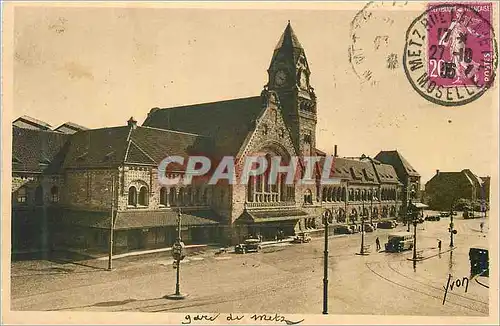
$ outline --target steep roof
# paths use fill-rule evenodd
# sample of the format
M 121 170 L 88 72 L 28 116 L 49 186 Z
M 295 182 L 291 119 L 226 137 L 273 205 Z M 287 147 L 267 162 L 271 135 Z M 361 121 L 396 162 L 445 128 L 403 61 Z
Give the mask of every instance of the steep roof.
M 331 176 L 336 177 L 343 179 L 348 180 L 355 183 L 360 183 L 377 184 L 378 182 L 373 166 L 370 162 L 366 161 L 336 157 L 333 158 L 332 171 Z M 325 162 L 325 158 L 321 158 L 321 167 Z
M 298 59 L 301 54 L 305 56 L 304 50 L 291 26 L 289 21 L 286 27 L 275 48 L 271 62 L 271 66 L 277 57 L 282 57 L 280 56 L 293 60 L 294 63 L 297 63 Z
M 263 110 L 263 103 L 261 97 L 257 96 L 255 97 L 243 98 L 216 102 L 161 109 L 152 109 L 143 124 L 145 126 L 180 131 L 213 137 L 215 144 L 214 154 L 223 155 L 236 155 L 243 143 L 249 132 L 253 130 L 255 126 L 255 122 Z
M 383 163 L 391 165 L 394 167 L 400 178 L 404 175 L 415 176 L 419 177 L 420 175 L 410 164 L 398 151 L 394 150 L 392 151 L 382 151 L 378 153 L 375 157 L 375 159 Z
M 401 183 L 398 178 L 397 174 L 393 166 L 388 164 L 384 164 L 377 161 L 376 162 L 375 160 L 373 165 L 377 174 L 378 178 L 381 183 L 388 183 L 399 184 Z
M 21 128 L 37 130 L 50 130 L 51 126 L 47 123 L 43 121 L 24 115 L 20 117 L 13 121 L 13 126 L 15 126 Z
M 72 136 L 67 157 L 64 163 L 64 168 L 87 168 L 114 167 L 124 163 L 148 165 L 158 165 L 165 157 L 176 155 L 184 157 L 197 154 L 206 148 L 211 148 L 211 139 L 198 135 L 154 128 L 136 126 L 135 128 L 128 126 L 117 127 L 96 129 L 81 131 Z
M 82 126 L 71 122 L 67 122 L 54 129 L 54 131 L 63 132 L 61 133 L 71 134 L 84 130 L 88 130 L 88 128 Z
M 12 162 L 12 172 L 30 172 L 37 173 L 41 172 L 50 173 L 55 173 L 60 168 L 67 150 L 67 143 L 69 139 L 69 135 L 51 131 L 21 128 L 13 125 Z

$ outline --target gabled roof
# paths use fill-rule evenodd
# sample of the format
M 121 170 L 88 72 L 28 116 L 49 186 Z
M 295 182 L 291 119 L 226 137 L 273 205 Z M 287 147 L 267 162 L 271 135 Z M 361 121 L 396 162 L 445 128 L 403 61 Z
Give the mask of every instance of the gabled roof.
M 215 143 L 214 154 L 223 155 L 236 155 L 243 144 L 249 132 L 255 128 L 255 122 L 263 110 L 263 99 L 259 96 L 254 97 L 244 98 L 216 102 L 161 109 L 152 109 L 143 124 L 143 126 L 187 132 L 212 137 Z
M 51 173 L 56 173 L 62 164 L 67 148 L 67 144 L 69 139 L 69 135 L 51 131 L 21 128 L 13 125 L 12 162 L 12 172 L 31 172 L 36 173 L 40 172 Z
M 54 129 L 54 131 L 56 131 L 68 134 L 72 134 L 79 131 L 84 130 L 88 130 L 88 128 L 87 128 L 71 122 L 67 122 Z
M 373 165 L 374 167 L 380 182 L 383 183 L 389 183 L 398 184 L 402 183 L 399 180 L 395 170 L 394 167 L 388 164 L 383 164 L 377 161 L 374 161 Z
M 15 126 L 21 128 L 37 130 L 50 130 L 51 126 L 47 123 L 43 121 L 24 115 L 20 117 L 13 121 L 13 126 Z
M 123 126 L 117 127 L 87 130 L 76 133 L 72 136 L 68 154 L 64 163 L 64 168 L 94 168 L 115 167 L 122 164 L 136 164 L 157 166 L 166 156 L 180 156 L 185 157 L 201 153 L 203 149 L 209 149 L 212 143 L 209 138 L 198 135 L 154 128 L 136 126 L 136 127 Z
M 375 159 L 383 163 L 391 165 L 394 167 L 400 178 L 404 175 L 411 176 L 415 176 L 419 177 L 420 175 L 410 164 L 398 151 L 395 150 L 391 151 L 382 151 L 378 153 L 375 157 Z
M 375 173 L 373 166 L 370 162 L 366 161 L 336 157 L 333 158 L 332 171 L 331 176 L 351 181 L 352 182 L 359 183 L 378 184 L 378 180 Z M 321 158 L 321 167 L 325 162 L 325 158 Z

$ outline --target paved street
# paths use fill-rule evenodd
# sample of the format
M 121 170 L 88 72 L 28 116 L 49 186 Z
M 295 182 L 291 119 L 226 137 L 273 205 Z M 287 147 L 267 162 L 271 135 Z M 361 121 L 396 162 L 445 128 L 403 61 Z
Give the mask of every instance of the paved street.
M 190 295 L 184 301 L 171 301 L 161 298 L 175 290 L 175 271 L 172 267 L 170 253 L 162 253 L 145 256 L 126 257 L 115 261 L 115 271 L 105 271 L 106 261 L 89 260 L 72 263 L 61 261 L 31 261 L 15 262 L 12 267 L 12 310 L 75 310 L 98 311 L 183 312 L 201 311 L 212 312 L 322 313 L 323 238 L 314 238 L 311 243 L 299 244 L 282 243 L 264 248 L 261 252 L 242 255 L 231 253 L 215 255 L 213 249 L 190 254 L 181 265 L 181 291 Z M 361 234 L 335 236 L 330 238 L 329 293 L 329 314 L 437 315 L 488 316 L 488 278 L 482 277 L 470 281 L 466 294 L 464 287 L 456 287 L 449 291 L 443 305 L 444 288 L 451 272 L 451 282 L 469 275 L 468 251 L 471 246 L 488 245 L 488 222 L 482 234 L 479 230 L 481 219 L 465 220 L 456 216 L 454 225 L 458 231 L 455 241 L 456 250 L 449 251 L 448 217 L 436 222 L 428 221 L 417 226 L 418 248 L 427 259 L 418 262 L 414 271 L 411 260 L 412 252 L 396 253 L 374 252 L 375 238 L 379 237 L 383 248 L 388 233 L 396 230 L 379 230 L 365 235 L 365 243 L 371 245 L 372 253 L 367 256 L 356 255 L 360 248 Z M 442 240 L 442 254 L 437 253 L 437 238 Z M 407 230 L 401 224 L 397 231 Z

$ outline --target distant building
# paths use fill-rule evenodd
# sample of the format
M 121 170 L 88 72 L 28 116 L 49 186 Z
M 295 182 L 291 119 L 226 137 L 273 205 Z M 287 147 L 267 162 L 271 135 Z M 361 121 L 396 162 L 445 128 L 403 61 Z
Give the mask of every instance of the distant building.
M 473 201 L 484 201 L 489 202 L 489 191 L 490 177 L 479 177 L 467 168 L 459 172 L 443 172 L 439 170 L 436 170 L 436 174 L 425 184 L 425 196 L 427 204 L 433 209 L 442 210 L 448 210 L 451 208 L 452 202 L 461 199 L 467 199 Z
M 407 215 L 409 200 L 413 191 L 414 195 L 411 201 L 415 202 L 418 201 L 420 189 L 420 182 L 421 176 L 401 154 L 396 150 L 391 151 L 380 151 L 375 157 L 375 159 L 383 163 L 393 166 L 399 179 L 402 183 L 402 195 L 400 199 L 402 200 L 402 209 L 401 216 L 406 217 Z

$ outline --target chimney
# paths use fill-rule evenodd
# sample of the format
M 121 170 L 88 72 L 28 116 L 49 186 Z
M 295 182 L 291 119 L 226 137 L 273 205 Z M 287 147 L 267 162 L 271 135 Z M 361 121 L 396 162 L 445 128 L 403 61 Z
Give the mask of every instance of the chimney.
M 334 157 L 335 157 L 339 156 L 337 154 L 337 145 L 334 145 Z
M 440 171 L 438 168 L 436 171 L 436 175 L 439 175 Z
M 137 122 L 132 116 L 127 122 L 129 127 L 133 128 L 131 129 L 136 129 L 137 127 Z

